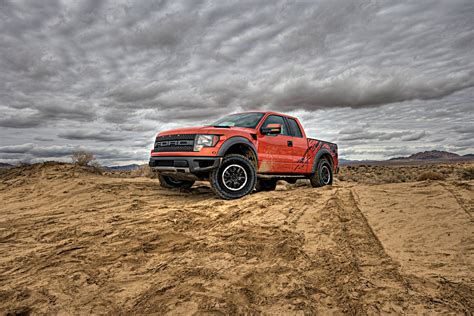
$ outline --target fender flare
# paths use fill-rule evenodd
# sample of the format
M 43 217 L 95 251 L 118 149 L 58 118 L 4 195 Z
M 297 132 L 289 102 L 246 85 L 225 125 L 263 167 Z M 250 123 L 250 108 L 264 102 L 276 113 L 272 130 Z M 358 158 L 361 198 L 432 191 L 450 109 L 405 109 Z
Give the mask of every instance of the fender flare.
M 330 151 L 324 148 L 320 150 L 319 150 L 316 155 L 314 159 L 312 170 L 312 174 L 316 172 L 317 165 L 322 156 L 326 154 L 330 156 L 328 157 L 331 157 L 331 159 L 329 162 L 331 165 L 332 168 L 334 166 L 334 162 L 331 154 Z
M 222 145 L 218 151 L 218 156 L 223 156 L 230 147 L 237 144 L 243 144 L 249 147 L 252 151 L 257 161 L 256 161 L 258 164 L 258 156 L 257 151 L 254 144 L 246 138 L 241 136 L 235 136 L 226 140 Z

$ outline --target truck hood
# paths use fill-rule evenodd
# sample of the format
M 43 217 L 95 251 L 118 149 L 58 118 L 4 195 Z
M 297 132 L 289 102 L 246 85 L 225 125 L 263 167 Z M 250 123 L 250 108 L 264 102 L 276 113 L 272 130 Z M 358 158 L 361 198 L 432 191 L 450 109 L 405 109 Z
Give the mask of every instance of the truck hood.
M 240 127 L 232 127 L 226 128 L 207 126 L 202 126 L 200 127 L 182 128 L 164 131 L 159 133 L 157 136 L 161 136 L 181 134 L 213 134 L 222 135 L 228 133 L 229 131 L 236 132 L 240 132 L 249 134 L 250 133 L 256 133 L 255 129 Z

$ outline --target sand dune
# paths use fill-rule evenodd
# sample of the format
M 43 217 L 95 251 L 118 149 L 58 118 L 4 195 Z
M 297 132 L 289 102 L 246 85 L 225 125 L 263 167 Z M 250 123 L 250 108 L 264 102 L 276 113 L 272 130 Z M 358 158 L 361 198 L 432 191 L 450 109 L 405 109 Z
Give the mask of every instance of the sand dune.
M 278 186 L 276 191 L 251 194 L 239 200 L 225 201 L 216 199 L 206 183 L 199 183 L 186 192 L 164 190 L 153 178 L 121 178 L 66 164 L 51 163 L 11 169 L 1 173 L 0 184 L 0 313 L 173 313 L 225 313 L 307 314 L 316 313 L 470 313 L 474 311 L 474 274 L 473 181 L 449 177 L 442 181 L 431 181 L 378 184 L 363 184 L 352 181 L 336 181 L 335 186 L 315 189 L 303 184 Z

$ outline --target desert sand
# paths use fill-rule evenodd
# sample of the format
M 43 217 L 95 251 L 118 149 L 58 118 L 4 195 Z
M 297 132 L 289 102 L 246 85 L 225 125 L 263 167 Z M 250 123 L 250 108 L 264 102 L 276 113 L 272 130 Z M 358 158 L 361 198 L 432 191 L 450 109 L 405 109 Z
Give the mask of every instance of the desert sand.
M 461 176 L 462 170 L 473 165 L 443 166 L 443 180 L 416 181 L 421 169 L 373 167 L 344 168 L 332 187 L 310 188 L 304 180 L 294 185 L 279 184 L 276 191 L 255 193 L 238 200 L 224 201 L 216 198 L 206 183 L 198 183 L 186 192 L 162 189 L 156 179 L 99 173 L 91 169 L 65 164 L 47 163 L 4 170 L 0 176 L 0 313 L 118 314 L 140 313 L 175 314 L 320 314 L 439 313 L 472 314 L 474 310 L 474 266 L 473 179 Z

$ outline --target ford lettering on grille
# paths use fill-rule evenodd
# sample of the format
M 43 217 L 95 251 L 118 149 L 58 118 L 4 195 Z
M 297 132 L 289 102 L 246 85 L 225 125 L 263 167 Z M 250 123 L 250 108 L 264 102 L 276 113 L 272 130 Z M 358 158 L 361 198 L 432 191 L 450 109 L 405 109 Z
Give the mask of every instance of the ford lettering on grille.
M 192 152 L 193 150 L 194 141 L 196 134 L 179 134 L 175 135 L 171 135 L 157 136 L 154 145 L 154 152 Z
M 194 142 L 191 140 L 179 140 L 177 141 L 161 141 L 157 142 L 157 145 L 161 147 L 172 146 L 192 146 Z

